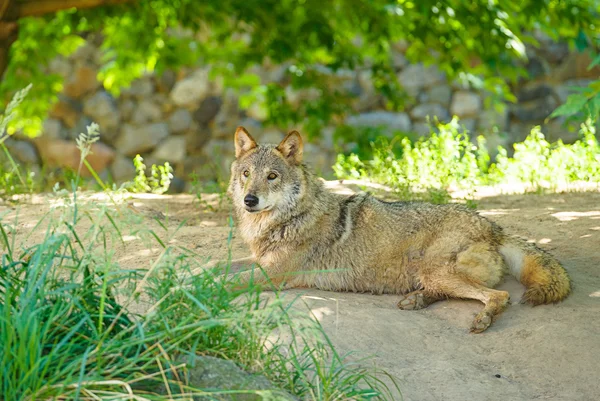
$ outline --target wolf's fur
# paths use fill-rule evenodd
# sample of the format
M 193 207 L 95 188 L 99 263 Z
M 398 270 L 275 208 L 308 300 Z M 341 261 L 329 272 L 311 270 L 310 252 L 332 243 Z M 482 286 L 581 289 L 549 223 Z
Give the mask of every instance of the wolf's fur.
M 324 290 L 397 294 L 402 296 L 398 305 L 402 309 L 418 309 L 446 297 L 475 299 L 484 303 L 484 308 L 475 318 L 471 330 L 476 333 L 485 330 L 509 302 L 509 293 L 492 289 L 508 271 L 527 287 L 522 300 L 535 305 L 560 301 L 570 293 L 570 281 L 566 272 L 557 260 L 533 245 L 504 233 L 499 226 L 482 216 L 459 205 L 436 205 L 419 202 L 385 202 L 365 193 L 348 196 L 333 193 L 325 189 L 322 183 L 302 162 L 302 141 L 298 132 L 291 132 L 278 146 L 258 145 L 244 128 L 240 126 L 235 135 L 236 159 L 232 164 L 229 193 L 233 201 L 239 232 L 252 251 L 253 259 L 243 260 L 246 267 L 256 261 L 269 277 L 248 270 L 242 273 L 242 281 L 248 281 L 251 276 L 258 282 L 270 282 L 283 288 L 312 287 Z M 245 206 L 244 199 L 249 194 L 259 198 L 258 204 L 252 207 Z

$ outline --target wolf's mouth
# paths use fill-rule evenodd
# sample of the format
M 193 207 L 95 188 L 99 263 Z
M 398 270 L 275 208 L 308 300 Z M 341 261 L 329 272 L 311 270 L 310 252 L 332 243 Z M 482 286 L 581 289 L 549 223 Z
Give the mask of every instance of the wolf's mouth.
M 268 206 L 261 209 L 259 209 L 251 207 L 245 207 L 246 211 L 253 214 L 256 213 L 264 212 L 268 211 L 272 209 L 272 206 Z

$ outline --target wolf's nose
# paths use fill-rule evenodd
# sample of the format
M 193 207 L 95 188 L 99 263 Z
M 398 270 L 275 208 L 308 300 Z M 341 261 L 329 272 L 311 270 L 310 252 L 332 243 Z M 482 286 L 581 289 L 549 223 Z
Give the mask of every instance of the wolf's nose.
M 259 203 L 259 199 L 256 196 L 249 194 L 245 196 L 244 201 L 245 205 L 249 207 L 253 207 L 257 205 Z

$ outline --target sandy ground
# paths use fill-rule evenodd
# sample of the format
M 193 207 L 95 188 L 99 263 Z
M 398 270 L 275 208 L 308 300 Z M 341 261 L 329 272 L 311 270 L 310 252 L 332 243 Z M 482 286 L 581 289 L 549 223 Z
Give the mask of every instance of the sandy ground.
M 600 400 L 600 215 L 600 193 L 569 193 L 554 195 L 520 195 L 488 197 L 479 201 L 478 206 L 481 213 L 498 222 L 508 231 L 528 238 L 554 254 L 563 262 L 574 282 L 574 293 L 561 304 L 531 308 L 517 303 L 524 288 L 510 277 L 499 287 L 510 292 L 513 303 L 484 334 L 469 334 L 468 328 L 472 319 L 482 306 L 478 302 L 457 300 L 439 302 L 422 311 L 401 311 L 396 308 L 397 297 L 304 290 L 287 290 L 285 297 L 301 296 L 320 320 L 340 352 L 359 351 L 365 356 L 374 355 L 376 364 L 398 378 L 405 400 L 419 401 L 550 400 Z M 216 195 L 205 195 L 202 202 L 189 195 L 172 196 L 142 196 L 127 200 L 121 207 L 131 211 L 133 216 L 146 217 L 126 224 L 133 232 L 122 232 L 126 244 L 114 247 L 116 261 L 131 267 L 147 267 L 160 251 L 158 246 L 150 246 L 134 232 L 136 224 L 163 231 L 173 244 L 183 245 L 201 255 L 222 258 L 227 255 L 229 230 L 227 202 L 213 210 L 206 205 L 216 205 Z M 58 218 L 62 213 L 53 199 L 38 196 L 15 205 L 0 205 L 3 226 L 16 232 L 17 243 L 32 244 L 43 236 L 43 231 L 35 226 L 41 217 Z M 231 245 L 234 258 L 248 256 L 247 247 L 234 235 Z M 87 198 L 91 205 L 101 205 L 106 199 L 100 195 Z M 148 217 L 156 217 L 169 229 L 167 233 Z M 89 220 L 91 226 L 93 208 Z

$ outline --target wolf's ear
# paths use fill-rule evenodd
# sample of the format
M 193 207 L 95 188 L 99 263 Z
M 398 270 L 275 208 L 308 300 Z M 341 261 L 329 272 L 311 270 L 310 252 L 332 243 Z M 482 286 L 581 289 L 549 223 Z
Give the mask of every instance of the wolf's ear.
M 303 153 L 303 142 L 300 135 L 297 131 L 291 131 L 277 147 L 276 149 L 282 153 L 285 158 L 292 161 L 296 163 L 300 163 L 302 159 Z
M 235 136 L 235 157 L 237 158 L 248 151 L 256 147 L 257 145 L 256 141 L 252 137 L 245 128 L 240 126 L 236 129 Z

